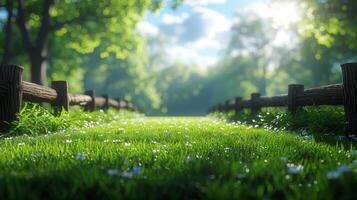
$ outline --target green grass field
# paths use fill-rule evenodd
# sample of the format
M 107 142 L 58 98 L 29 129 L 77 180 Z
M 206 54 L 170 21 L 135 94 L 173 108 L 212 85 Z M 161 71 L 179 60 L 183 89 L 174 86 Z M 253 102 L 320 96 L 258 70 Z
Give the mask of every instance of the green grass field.
M 278 132 L 256 129 L 246 126 L 206 117 L 145 117 L 130 113 L 109 111 L 108 115 L 100 111 L 90 114 L 75 110 L 67 114 L 63 113 L 61 117 L 51 117 L 46 111 L 36 108 L 21 114 L 21 119 L 14 129 L 0 139 L 0 199 L 180 199 L 355 199 L 357 184 L 357 152 L 355 146 L 349 145 L 316 143 L 311 137 L 300 137 L 288 132 Z

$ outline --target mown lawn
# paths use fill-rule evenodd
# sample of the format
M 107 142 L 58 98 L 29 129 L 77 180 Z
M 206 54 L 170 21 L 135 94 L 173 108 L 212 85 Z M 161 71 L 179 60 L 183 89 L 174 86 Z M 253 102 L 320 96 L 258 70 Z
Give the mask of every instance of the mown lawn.
M 287 132 L 276 132 L 252 128 L 211 118 L 144 117 L 123 115 L 116 117 L 110 112 L 111 118 L 104 119 L 105 114 L 97 112 L 84 117 L 78 111 L 71 115 L 81 117 L 86 122 L 79 125 L 65 127 L 52 133 L 45 129 L 37 133 L 19 136 L 8 136 L 0 138 L 0 199 L 175 199 L 348 199 L 355 199 L 357 195 L 357 152 L 355 146 L 330 145 L 316 142 L 309 137 L 299 137 Z M 35 123 L 36 117 L 23 120 L 29 123 Z M 29 125 L 22 124 L 21 132 Z M 47 126 L 45 120 L 42 126 Z M 54 123 L 50 119 L 47 123 Z

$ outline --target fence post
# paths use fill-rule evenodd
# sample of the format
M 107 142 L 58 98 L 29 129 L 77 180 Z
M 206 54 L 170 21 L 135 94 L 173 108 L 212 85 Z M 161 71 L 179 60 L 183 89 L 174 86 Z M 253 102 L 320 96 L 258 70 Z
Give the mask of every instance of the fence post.
M 114 100 L 118 102 L 118 105 L 117 110 L 120 110 L 121 109 L 120 102 L 120 98 L 114 98 Z
M 66 111 L 70 110 L 69 109 L 69 102 L 68 89 L 68 85 L 67 81 L 53 81 L 52 83 L 52 87 L 57 93 L 57 98 L 53 104 L 52 102 L 52 105 L 55 109 L 56 112 L 61 111 L 59 110 L 63 109 Z
M 4 65 L 0 67 L 0 83 L 3 84 L 4 92 L 5 93 L 0 99 L 0 131 L 4 131 L 9 130 L 11 122 L 17 119 L 17 115 L 21 109 L 22 99 L 22 75 L 23 69 L 21 66 L 13 65 Z
M 260 93 L 252 93 L 251 96 L 251 113 L 252 115 L 256 115 L 259 111 L 260 113 L 261 107 L 257 105 L 257 101 L 258 101 L 260 97 Z
M 235 99 L 234 106 L 235 111 L 237 114 L 240 110 L 241 112 L 240 102 L 242 101 L 242 97 L 236 97 Z
M 124 109 L 128 109 L 129 108 L 129 104 L 127 100 L 125 99 L 123 99 L 124 104 L 125 102 Z
M 342 65 L 341 64 L 343 79 L 343 84 L 344 102 L 344 106 L 346 119 L 347 123 L 346 126 L 346 130 L 347 134 L 357 134 L 357 63 L 347 63 Z
M 93 112 L 95 109 L 95 91 L 93 90 L 88 90 L 84 92 L 84 94 L 90 96 L 92 100 L 91 102 L 87 103 L 87 105 L 85 105 L 85 111 L 88 111 Z
M 107 111 L 109 108 L 109 96 L 106 94 L 105 94 L 101 96 L 105 99 L 105 103 L 103 109 L 105 111 Z
M 287 101 L 288 106 L 288 110 L 291 114 L 295 114 L 297 110 L 299 105 L 297 103 L 297 98 L 296 98 L 300 93 L 304 92 L 304 85 L 300 84 L 289 84 L 288 87 L 288 103 Z

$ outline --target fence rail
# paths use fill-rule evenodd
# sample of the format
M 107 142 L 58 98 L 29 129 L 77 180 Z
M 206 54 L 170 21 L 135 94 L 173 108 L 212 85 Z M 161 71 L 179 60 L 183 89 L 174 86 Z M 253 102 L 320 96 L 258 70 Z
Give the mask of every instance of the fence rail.
M 109 98 L 108 95 L 96 96 L 93 90 L 86 91 L 85 94 L 73 94 L 69 93 L 67 81 L 53 81 L 51 87 L 44 86 L 25 81 L 22 81 L 22 74 L 23 68 L 16 65 L 5 65 L 0 67 L 0 132 L 9 129 L 9 123 L 17 119 L 17 114 L 19 113 L 23 101 L 38 103 L 49 103 L 57 110 L 62 108 L 68 111 L 70 105 L 75 105 L 84 106 L 85 110 L 89 111 L 93 111 L 97 108 L 101 108 L 105 110 L 111 107 L 119 109 L 125 109 L 137 111 L 136 107 L 133 103 L 122 100 L 117 100 Z
M 259 93 L 252 93 L 250 99 L 243 99 L 239 96 L 233 100 L 226 101 L 225 104 L 221 104 L 212 107 L 209 111 L 225 111 L 234 110 L 238 112 L 243 109 L 250 108 L 253 115 L 260 111 L 261 108 L 266 107 L 288 107 L 288 111 L 294 114 L 299 107 L 306 106 L 333 105 L 343 105 L 345 110 L 346 122 L 346 134 L 357 134 L 357 63 L 348 63 L 341 65 L 343 77 L 343 83 L 323 86 L 304 90 L 304 85 L 298 84 L 292 84 L 288 86 L 288 94 L 284 94 L 268 97 L 261 97 Z

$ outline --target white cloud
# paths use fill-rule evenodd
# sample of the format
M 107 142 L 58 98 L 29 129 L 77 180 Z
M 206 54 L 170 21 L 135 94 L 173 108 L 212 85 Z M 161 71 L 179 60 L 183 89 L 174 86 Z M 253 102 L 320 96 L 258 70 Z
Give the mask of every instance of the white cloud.
M 165 14 L 161 17 L 161 21 L 158 27 L 161 35 L 165 37 L 168 42 L 167 46 L 170 57 L 173 56 L 172 58 L 168 58 L 174 61 L 178 60 L 180 61 L 184 60 L 185 63 L 195 63 L 204 66 L 212 65 L 217 61 L 219 52 L 226 46 L 231 26 L 231 22 L 222 14 L 206 7 L 198 6 L 199 7 L 194 7 L 190 13 L 184 13 L 178 16 Z M 211 52 L 208 56 L 207 51 Z
M 159 31 L 158 27 L 156 27 L 156 26 L 152 24 L 147 21 L 143 21 L 139 23 L 137 29 L 139 32 L 145 35 L 151 36 L 155 36 L 158 35 Z
M 268 46 L 270 48 L 278 47 L 293 48 L 297 43 L 297 36 L 293 28 L 296 24 L 301 18 L 301 10 L 296 2 L 275 2 L 271 3 L 253 3 L 237 11 L 239 13 L 244 13 L 244 18 L 237 19 L 239 21 L 260 19 L 265 21 L 265 25 L 269 28 L 266 30 L 275 34 L 272 34 L 270 42 Z
M 253 3 L 247 6 L 243 9 L 244 12 L 249 13 L 253 13 L 254 15 L 259 17 L 263 19 L 268 19 L 272 20 L 274 28 L 279 28 L 283 27 L 286 28 L 293 23 L 294 23 L 298 22 L 301 18 L 301 10 L 299 6 L 296 2 L 274 2 L 272 3 Z M 237 11 L 240 12 L 242 11 Z
M 169 47 L 168 48 L 168 56 L 171 60 L 171 63 L 175 63 L 173 62 L 178 61 L 185 64 L 196 64 L 202 67 L 205 67 L 213 65 L 217 62 L 219 58 L 218 55 L 210 55 L 203 53 L 202 53 L 197 49 L 184 46 L 177 45 L 173 45 Z
M 181 24 L 188 16 L 188 14 L 186 13 L 184 13 L 179 16 L 169 15 L 171 14 L 165 14 L 162 16 L 161 23 L 170 25 L 173 24 Z
M 185 0 L 184 3 L 189 5 L 192 6 L 199 6 L 211 4 L 223 4 L 227 1 L 225 0 Z

